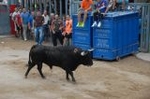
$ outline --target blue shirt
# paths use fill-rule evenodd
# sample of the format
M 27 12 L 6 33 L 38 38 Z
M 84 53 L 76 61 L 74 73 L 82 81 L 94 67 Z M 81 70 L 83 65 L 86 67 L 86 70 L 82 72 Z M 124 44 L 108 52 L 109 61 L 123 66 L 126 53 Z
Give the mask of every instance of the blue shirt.
M 30 14 L 27 12 L 22 12 L 21 15 L 22 20 L 24 25 L 27 25 L 28 23 L 28 19 Z
M 28 23 L 29 23 L 32 28 L 33 26 L 33 19 L 34 19 L 32 15 L 30 15 L 28 19 Z
M 106 9 L 108 4 L 108 0 L 100 0 L 102 1 L 98 2 L 97 1 L 96 8 L 100 10 L 100 12 L 103 12 L 101 13 L 105 12 Z

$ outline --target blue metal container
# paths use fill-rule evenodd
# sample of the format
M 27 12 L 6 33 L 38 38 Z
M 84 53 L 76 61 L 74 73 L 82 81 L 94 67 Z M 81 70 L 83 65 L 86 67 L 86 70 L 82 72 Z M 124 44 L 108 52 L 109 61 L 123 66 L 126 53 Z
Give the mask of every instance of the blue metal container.
M 85 26 L 83 27 L 76 27 L 76 26 L 78 22 L 78 20 L 77 15 L 74 15 L 72 16 L 73 20 L 73 29 L 72 40 L 72 44 L 83 49 L 87 49 L 91 48 L 93 43 L 92 42 L 92 31 L 93 33 L 91 26 L 93 18 L 92 17 L 89 13 L 86 21 L 85 24 Z
M 139 24 L 138 13 L 136 12 L 131 12 L 127 11 L 129 12 L 114 12 L 108 13 L 106 17 L 102 20 L 102 24 L 100 28 L 93 28 L 93 48 L 95 49 L 93 53 L 93 58 L 99 59 L 110 60 L 114 60 L 114 59 L 122 57 L 135 52 L 138 51 L 138 42 L 139 28 Z

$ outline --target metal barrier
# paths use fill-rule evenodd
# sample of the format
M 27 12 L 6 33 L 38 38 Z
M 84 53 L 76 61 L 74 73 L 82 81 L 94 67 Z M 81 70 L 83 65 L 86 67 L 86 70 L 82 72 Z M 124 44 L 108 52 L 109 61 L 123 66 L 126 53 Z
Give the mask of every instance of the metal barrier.
M 150 52 L 150 3 L 130 3 L 132 4 L 128 4 L 133 7 L 133 10 L 138 10 L 140 15 L 140 21 L 139 19 L 140 23 L 140 46 L 139 50 L 143 52 Z
M 139 43 L 140 43 L 139 50 L 143 52 L 150 52 L 150 16 L 149 18 L 150 14 L 150 3 L 130 3 L 128 4 L 134 8 L 133 10 L 137 10 L 142 12 L 139 12 L 139 16 L 140 20 L 139 18 L 140 24 L 140 28 L 139 26 L 140 30 L 140 32 L 139 36 L 140 34 L 139 40 L 140 38 Z M 72 0 L 71 4 L 71 8 L 69 9 L 71 9 L 71 13 L 70 14 L 72 15 L 77 13 L 79 7 L 80 1 L 76 1 Z
M 9 16 L 9 6 L 8 8 L 7 4 L 0 4 L 0 34 L 9 34 L 10 33 L 10 29 Z
M 81 1 L 77 0 L 79 1 L 71 0 L 70 5 L 71 6 L 70 9 L 71 13 L 70 11 L 70 15 L 76 14 L 78 12 L 79 6 Z
M 26 8 L 32 10 L 39 10 L 43 12 L 45 9 L 48 10 L 48 13 L 52 13 L 59 14 L 61 18 L 64 14 L 65 15 L 70 14 L 70 2 L 73 0 L 22 0 L 22 3 L 21 4 Z

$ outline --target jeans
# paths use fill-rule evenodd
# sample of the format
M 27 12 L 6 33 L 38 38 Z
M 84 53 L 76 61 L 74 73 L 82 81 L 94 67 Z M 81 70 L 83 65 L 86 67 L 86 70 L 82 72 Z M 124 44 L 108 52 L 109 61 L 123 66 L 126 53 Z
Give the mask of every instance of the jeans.
M 50 36 L 49 29 L 48 25 L 46 24 L 47 25 L 43 25 L 44 38 L 45 42 L 46 41 L 48 40 Z
M 37 43 L 37 44 L 41 45 L 44 39 L 43 27 L 42 26 L 40 27 L 36 27 L 35 30 L 35 39 Z
M 26 40 L 27 40 L 27 25 L 23 24 L 23 39 Z

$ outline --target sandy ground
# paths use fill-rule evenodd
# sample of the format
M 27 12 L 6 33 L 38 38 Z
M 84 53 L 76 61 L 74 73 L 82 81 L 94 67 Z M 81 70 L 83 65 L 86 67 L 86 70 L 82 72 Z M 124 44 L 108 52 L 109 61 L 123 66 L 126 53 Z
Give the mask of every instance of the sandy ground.
M 74 73 L 77 83 L 75 84 L 71 82 L 66 81 L 65 77 L 65 73 L 61 68 L 55 67 L 51 71 L 48 66 L 44 65 L 43 72 L 47 79 L 42 79 L 37 70 L 35 66 L 30 72 L 27 79 L 24 78 L 24 74 L 27 68 L 26 66 L 25 66 L 28 60 L 28 53 L 30 48 L 34 43 L 34 41 L 23 41 L 19 39 L 12 37 L 8 37 L 6 38 L 0 38 L 0 99 L 150 99 L 150 63 L 148 62 L 137 59 L 136 57 L 131 55 L 121 59 L 120 61 L 111 61 L 94 60 L 94 64 L 92 67 L 88 67 L 81 65 Z M 47 44 L 49 43 L 44 43 Z

